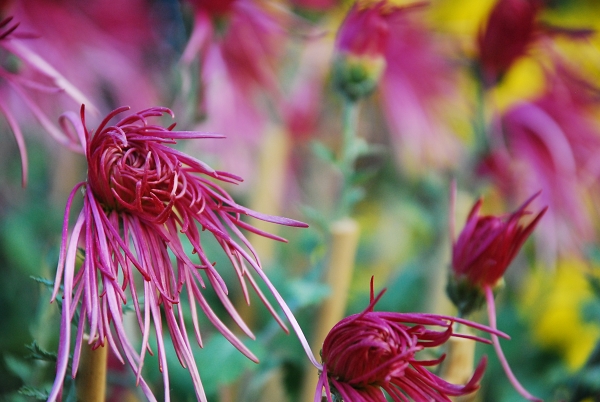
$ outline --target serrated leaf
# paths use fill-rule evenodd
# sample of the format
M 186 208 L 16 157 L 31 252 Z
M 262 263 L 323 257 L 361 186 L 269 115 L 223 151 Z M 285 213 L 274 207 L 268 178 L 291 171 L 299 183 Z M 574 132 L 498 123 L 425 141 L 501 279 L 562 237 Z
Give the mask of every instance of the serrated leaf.
M 34 398 L 38 400 L 44 400 L 44 401 L 48 400 L 49 396 L 49 392 L 48 391 L 35 388 L 27 386 L 22 386 L 18 391 L 18 393 L 25 396 Z
M 48 279 L 36 276 L 30 276 L 30 278 L 39 283 L 45 285 L 48 289 L 53 290 L 54 286 L 54 281 L 52 281 Z
M 40 347 L 35 340 L 30 344 L 25 347 L 32 352 L 24 358 L 28 359 L 32 359 L 44 361 L 56 362 L 57 358 L 57 353 L 49 352 Z

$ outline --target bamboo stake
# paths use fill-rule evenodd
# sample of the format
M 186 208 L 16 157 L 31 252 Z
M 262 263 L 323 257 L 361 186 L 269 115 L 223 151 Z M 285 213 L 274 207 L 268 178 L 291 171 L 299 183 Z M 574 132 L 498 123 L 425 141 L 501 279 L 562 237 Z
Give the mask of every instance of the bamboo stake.
M 315 356 L 319 356 L 323 342 L 332 327 L 344 317 L 347 301 L 347 297 L 353 273 L 354 263 L 359 237 L 359 227 L 356 221 L 350 218 L 345 218 L 333 223 L 330 230 L 332 238 L 330 261 L 327 272 L 326 283 L 331 287 L 331 295 L 323 302 L 313 335 L 312 349 Z M 307 371 L 303 389 L 301 401 L 313 401 L 317 380 L 317 374 L 311 364 Z
M 447 343 L 448 347 L 443 365 L 440 373 L 442 378 L 447 381 L 454 384 L 466 384 L 470 379 L 474 371 L 475 350 L 476 342 L 470 339 L 452 337 Z M 455 402 L 471 402 L 476 399 L 477 391 L 468 395 L 452 398 Z M 464 327 L 461 327 L 461 332 L 465 333 L 470 331 Z
M 77 396 L 79 401 L 94 402 L 104 402 L 106 391 L 106 380 L 108 348 L 106 346 L 95 349 L 86 346 L 82 347 L 80 364 L 78 369 L 79 373 L 77 377 Z
M 290 149 L 290 140 L 286 131 L 276 127 L 272 127 L 266 131 L 258 161 L 258 179 L 253 188 L 250 203 L 250 209 L 272 215 L 280 215 L 281 207 L 285 186 L 285 182 Z M 261 263 L 264 267 L 268 267 L 270 262 L 274 260 L 274 240 L 249 232 L 248 239 L 261 259 Z M 285 393 L 281 379 L 282 375 L 275 375 L 270 377 L 261 393 L 261 400 L 286 402 Z M 252 328 L 256 320 L 256 311 L 246 303 L 244 297 L 240 296 L 236 301 L 236 306 L 247 325 Z M 227 395 L 228 399 L 222 399 L 223 401 L 240 399 L 239 382 L 223 387 L 220 396 Z M 277 226 L 267 222 L 257 220 L 251 223 L 261 231 L 272 232 L 277 229 Z
M 280 215 L 282 200 L 285 188 L 285 184 L 290 148 L 290 140 L 287 132 L 277 127 L 272 127 L 266 131 L 258 161 L 258 179 L 253 187 L 254 191 L 250 203 L 250 209 L 272 215 Z M 273 259 L 274 255 L 274 240 L 250 233 L 248 238 L 263 262 L 267 263 Z M 262 231 L 272 232 L 277 227 L 271 223 L 258 220 L 252 224 Z

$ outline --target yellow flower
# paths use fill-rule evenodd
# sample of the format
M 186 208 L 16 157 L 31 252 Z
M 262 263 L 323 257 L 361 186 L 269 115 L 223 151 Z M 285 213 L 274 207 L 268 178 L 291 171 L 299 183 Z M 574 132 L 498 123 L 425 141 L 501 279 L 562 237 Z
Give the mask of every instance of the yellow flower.
M 596 323 L 586 322 L 582 316 L 582 310 L 587 302 L 594 298 L 585 275 L 589 270 L 583 261 L 577 260 L 560 261 L 556 271 L 552 274 L 539 270 L 528 279 L 525 293 L 523 297 L 524 311 L 531 323 L 533 338 L 543 347 L 556 350 L 564 359 L 569 369 L 575 371 L 583 365 L 600 336 L 600 327 Z

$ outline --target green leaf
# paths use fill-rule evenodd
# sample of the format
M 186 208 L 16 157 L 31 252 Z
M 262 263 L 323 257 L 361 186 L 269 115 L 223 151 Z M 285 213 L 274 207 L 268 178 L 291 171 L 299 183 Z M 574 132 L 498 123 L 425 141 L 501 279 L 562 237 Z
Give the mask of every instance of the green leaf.
M 37 389 L 32 387 L 26 386 L 24 386 L 19 389 L 18 393 L 25 396 L 30 397 L 32 397 L 38 400 L 44 400 L 44 401 L 48 400 L 49 396 L 49 392 L 45 390 Z
M 39 346 L 35 340 L 29 345 L 26 345 L 26 347 L 31 353 L 24 358 L 44 361 L 55 362 L 57 361 L 57 353 L 49 352 L 43 349 Z
M 26 362 L 11 355 L 5 353 L 4 360 L 9 372 L 10 372 L 25 382 L 28 380 L 31 373 L 31 368 Z
M 331 293 L 330 287 L 327 285 L 303 279 L 297 279 L 299 280 L 294 280 L 289 283 L 288 288 L 294 299 L 296 308 L 300 308 L 318 304 L 326 298 Z
M 319 158 L 327 162 L 331 163 L 335 165 L 336 161 L 335 154 L 321 142 L 317 141 L 313 141 L 311 144 L 311 148 L 314 154 Z
M 31 275 L 30 278 L 39 283 L 45 285 L 48 289 L 53 290 L 54 286 L 54 281 L 41 277 Z

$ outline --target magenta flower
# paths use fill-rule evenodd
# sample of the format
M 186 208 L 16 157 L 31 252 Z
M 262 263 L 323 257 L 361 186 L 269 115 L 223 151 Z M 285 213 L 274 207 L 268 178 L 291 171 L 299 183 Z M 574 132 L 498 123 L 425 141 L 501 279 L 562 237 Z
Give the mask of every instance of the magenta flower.
M 165 48 L 158 39 L 157 28 L 162 21 L 152 14 L 152 4 L 146 0 L 115 1 L 109 0 L 99 0 L 91 2 L 72 0 L 49 1 L 45 0 L 18 0 L 12 7 L 15 16 L 27 27 L 40 35 L 40 40 L 27 42 L 27 50 L 39 54 L 93 100 L 96 108 L 103 110 L 111 110 L 118 105 L 127 104 L 137 109 L 153 103 L 159 98 L 160 82 L 153 74 L 157 73 L 157 69 L 168 56 L 158 52 Z M 76 99 L 76 104 L 51 104 L 60 112 L 77 108 L 83 103 L 92 112 L 92 104 L 86 99 Z
M 244 170 L 251 166 L 269 117 L 269 110 L 274 110 L 281 115 L 280 106 L 283 102 L 277 75 L 277 66 L 281 64 L 289 15 L 276 8 L 254 0 L 188 0 L 194 13 L 194 27 L 181 59 L 183 67 L 183 96 L 202 100 L 194 105 L 198 116 L 204 119 L 199 127 L 204 130 L 222 133 L 239 145 L 225 149 L 219 146 L 225 144 L 214 144 L 211 151 L 219 154 L 224 165 Z M 197 72 L 193 63 L 196 59 L 200 68 Z M 201 93 L 197 96 L 193 93 L 199 89 Z
M 442 40 L 430 31 L 422 19 L 421 11 L 427 3 L 417 2 L 401 7 L 388 0 L 373 1 L 357 1 L 350 10 L 338 32 L 336 40 L 336 51 L 338 55 L 335 65 L 336 70 L 340 70 L 340 60 L 344 60 L 348 67 L 341 81 L 348 83 L 350 96 L 356 98 L 358 93 L 369 93 L 376 90 L 391 136 L 392 144 L 402 168 L 408 170 L 417 166 L 422 171 L 423 165 L 434 167 L 445 167 L 455 162 L 459 149 L 459 142 L 442 118 L 447 112 L 447 106 L 441 107 L 446 99 L 455 99 L 456 89 L 456 69 L 444 55 L 446 47 Z M 357 80 L 359 76 L 365 79 Z
M 431 314 L 411 313 L 375 312 L 373 308 L 385 290 L 375 298 L 373 294 L 373 282 L 371 282 L 371 302 L 363 312 L 345 318 L 333 327 L 325 339 L 322 350 L 323 364 L 314 401 L 319 402 L 324 387 L 328 401 L 332 401 L 332 394 L 346 401 L 385 402 L 384 390 L 395 401 L 417 400 L 450 401 L 450 396 L 465 395 L 477 390 L 485 369 L 486 357 L 481 360 L 472 377 L 465 385 L 456 385 L 446 382 L 428 369 L 437 365 L 444 360 L 444 354 L 439 358 L 431 360 L 417 360 L 416 354 L 429 348 L 434 348 L 442 345 L 452 337 L 463 337 L 486 343 L 491 342 L 479 337 L 454 333 L 453 323 L 458 323 L 487 332 L 505 337 L 506 335 L 490 328 L 464 319 Z M 442 328 L 438 330 L 429 327 Z
M 37 39 L 38 36 L 30 32 L 24 32 L 19 29 L 20 23 L 13 21 L 13 17 L 8 17 L 0 20 L 0 47 L 4 51 L 16 56 L 25 63 L 18 72 L 0 67 L 0 112 L 4 115 L 17 143 L 20 153 L 22 168 L 22 185 L 26 186 L 27 180 L 28 162 L 25 142 L 19 123 L 18 110 L 13 110 L 10 104 L 14 92 L 20 99 L 48 133 L 62 145 L 76 151 L 83 152 L 76 142 L 76 138 L 70 138 L 62 133 L 58 127 L 52 123 L 46 112 L 36 99 L 32 97 L 30 92 L 53 94 L 64 92 L 77 101 L 85 100 L 84 96 L 36 53 L 28 50 L 21 42 L 25 39 Z
M 450 298 L 458 308 L 460 315 L 464 316 L 481 307 L 483 303 L 487 303 L 490 326 L 496 330 L 496 315 L 493 290 L 516 255 L 537 224 L 546 212 L 547 206 L 531 217 L 530 221 L 526 224 L 522 223 L 523 218 L 532 213 L 526 210 L 533 200 L 539 196 L 539 192 L 527 200 L 524 204 L 513 213 L 506 217 L 488 216 L 480 216 L 479 213 L 482 203 L 481 199 L 476 202 L 469 215 L 465 226 L 457 239 L 453 244 L 452 255 L 452 270 L 447 289 Z M 492 333 L 492 341 L 497 355 L 508 378 L 517 391 L 525 398 L 532 401 L 540 401 L 530 393 L 517 381 L 503 353 L 497 335 Z M 451 232 L 454 225 L 451 220 Z
M 60 284 L 64 286 L 61 329 L 56 378 L 49 400 L 59 399 L 67 366 L 71 342 L 70 327 L 75 310 L 79 309 L 79 320 L 73 353 L 72 376 L 76 375 L 84 332 L 88 333 L 91 347 L 108 345 L 122 363 L 127 362 L 136 375 L 146 396 L 151 400 L 156 400 L 141 375 L 145 354 L 150 352 L 151 322 L 158 347 L 158 359 L 163 375 L 166 399 L 169 399 L 169 376 L 162 334 L 164 321 L 182 365 L 189 369 L 198 399 L 206 401 L 199 374 L 194 361 L 180 301 L 183 294 L 189 299 L 196 340 L 202 345 L 197 313 L 198 306 L 216 329 L 244 354 L 256 362 L 256 357 L 218 317 L 204 298 L 204 288 L 211 286 L 232 319 L 249 337 L 253 337 L 228 298 L 228 289 L 203 245 L 202 236 L 213 237 L 230 260 L 248 301 L 248 283 L 281 325 L 285 327 L 257 285 L 254 274 L 262 278 L 290 320 L 295 330 L 299 328 L 289 309 L 262 271 L 259 259 L 242 230 L 279 240 L 283 239 L 258 230 L 241 219 L 243 215 L 287 226 L 306 227 L 306 224 L 290 219 L 262 214 L 238 205 L 216 182 L 239 183 L 242 179 L 232 174 L 213 170 L 203 162 L 168 146 L 178 139 L 218 138 L 218 135 L 173 130 L 175 123 L 167 128 L 149 123 L 149 119 L 172 113 L 169 109 L 157 107 L 132 114 L 110 126 L 108 121 L 129 108 L 124 106 L 109 114 L 94 132 L 86 130 L 83 106 L 80 121 L 72 114 L 67 115 L 84 146 L 88 165 L 88 179 L 74 187 L 68 200 L 64 219 L 63 236 L 53 298 L 57 295 Z M 123 303 L 133 305 L 141 333 L 142 344 L 139 352 L 134 349 L 123 326 Z M 73 228 L 69 233 L 69 216 L 74 197 L 83 191 L 83 206 Z M 196 256 L 194 260 L 185 253 L 183 239 L 190 244 Z M 143 281 L 143 307 L 134 283 Z M 80 268 L 77 256 L 79 248 L 85 250 Z
M 491 153 L 484 161 L 483 173 L 489 175 L 495 183 L 499 183 L 503 195 L 510 199 L 526 196 L 536 189 L 543 189 L 539 202 L 550 207 L 546 219 L 540 223 L 542 229 L 536 235 L 545 259 L 551 263 L 561 253 L 581 253 L 583 246 L 596 240 L 595 229 L 590 208 L 597 193 L 596 184 L 600 175 L 600 166 L 597 156 L 600 151 L 600 132 L 595 121 L 598 106 L 597 89 L 560 65 L 548 76 L 548 89 L 536 99 L 515 104 L 501 116 L 503 132 L 494 132 Z
M 515 61 L 526 54 L 535 39 L 536 29 L 536 18 L 542 7 L 542 2 L 538 0 L 499 0 L 492 10 L 486 26 L 481 32 L 478 38 L 479 58 L 479 64 L 484 85 L 489 87 L 495 85 L 508 70 Z
M 479 216 L 482 199 L 477 200 L 469 215 L 465 226 L 453 246 L 452 261 L 452 272 L 458 281 L 464 281 L 474 287 L 483 288 L 487 286 L 494 287 L 504 274 L 509 265 L 546 211 L 547 207 L 543 208 L 528 224 L 522 224 L 523 218 L 530 214 L 526 209 L 529 205 L 539 194 L 539 192 L 526 201 L 519 209 L 507 217 L 489 216 Z

